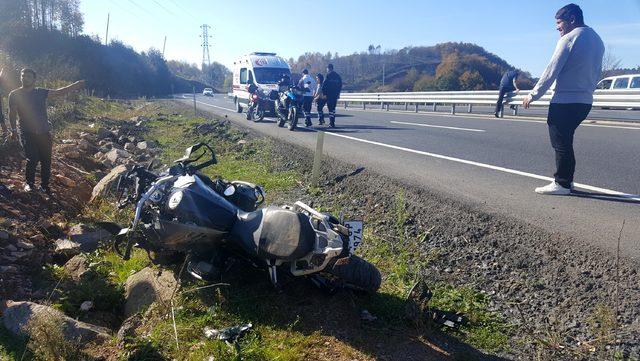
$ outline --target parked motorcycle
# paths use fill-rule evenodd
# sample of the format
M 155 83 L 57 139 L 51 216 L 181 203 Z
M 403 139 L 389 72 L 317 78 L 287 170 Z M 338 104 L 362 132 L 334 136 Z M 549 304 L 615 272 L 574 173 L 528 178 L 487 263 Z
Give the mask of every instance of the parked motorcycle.
M 247 110 L 246 119 L 248 120 L 252 120 L 255 122 L 262 121 L 264 118 L 270 102 L 267 95 L 261 88 L 255 87 L 251 93 L 249 101 L 249 105 Z
M 296 86 L 291 85 L 287 87 L 287 89 L 278 93 L 274 106 L 278 120 L 278 126 L 283 128 L 286 123 L 289 123 L 288 128 L 292 131 L 296 129 L 298 121 L 302 112 L 302 106 L 304 91 Z
M 159 263 L 168 256 L 187 255 L 187 272 L 196 278 L 210 280 L 217 278 L 228 259 L 242 260 L 268 270 L 271 282 L 278 287 L 278 274 L 309 277 L 318 285 L 342 285 L 374 293 L 382 283 L 380 273 L 372 264 L 352 254 L 362 238 L 362 222 L 342 222 L 330 215 L 322 213 L 299 201 L 292 206 L 258 208 L 264 200 L 264 193 L 260 187 L 245 182 L 229 182 L 219 179 L 213 180 L 201 173 L 201 169 L 217 163 L 213 149 L 206 144 L 200 143 L 188 148 L 184 156 L 165 172 L 157 175 L 139 165 L 121 177 L 118 186 L 121 193 L 120 208 L 135 203 L 135 216 L 129 228 L 120 228 L 114 239 L 114 249 L 125 259 L 129 258 L 134 245 L 147 250 L 153 260 Z M 205 156 L 211 158 L 197 164 Z

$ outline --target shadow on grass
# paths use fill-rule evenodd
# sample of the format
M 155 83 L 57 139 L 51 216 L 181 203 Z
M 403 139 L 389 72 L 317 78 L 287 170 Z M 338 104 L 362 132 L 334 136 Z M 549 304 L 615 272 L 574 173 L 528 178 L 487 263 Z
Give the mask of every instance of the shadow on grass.
M 376 359 L 387 360 L 504 360 L 501 358 L 488 355 L 463 342 L 436 329 L 413 326 L 404 320 L 405 299 L 387 294 L 359 295 L 347 290 L 340 291 L 332 296 L 317 289 L 303 278 L 285 280 L 281 292 L 275 291 L 268 281 L 266 273 L 253 269 L 230 271 L 224 281 L 231 285 L 221 290 L 219 295 L 224 311 L 246 322 L 251 322 L 255 325 L 263 325 L 274 329 L 295 331 L 307 336 L 319 333 L 325 336 L 330 336 L 347 345 Z M 206 304 L 212 306 L 217 303 L 215 293 L 203 290 L 198 297 Z M 365 309 L 378 318 L 374 321 L 363 321 L 360 316 Z

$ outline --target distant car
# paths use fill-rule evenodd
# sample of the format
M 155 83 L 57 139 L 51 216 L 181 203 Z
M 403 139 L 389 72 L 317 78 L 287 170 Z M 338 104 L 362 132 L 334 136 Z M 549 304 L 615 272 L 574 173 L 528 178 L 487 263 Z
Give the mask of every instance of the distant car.
M 623 75 L 608 77 L 601 80 L 597 85 L 597 90 L 604 91 L 631 90 L 635 90 L 640 91 L 640 74 L 626 74 L 628 75 Z M 634 110 L 639 108 L 633 108 L 627 107 L 626 110 Z M 611 109 L 608 107 L 600 107 L 603 109 Z
M 605 78 L 600 81 L 597 85 L 597 90 L 610 90 L 633 89 L 640 90 L 640 74 L 629 74 L 625 75 L 615 76 Z
M 209 96 L 213 97 L 214 95 L 213 89 L 211 88 L 204 88 L 203 93 L 201 93 L 205 96 Z

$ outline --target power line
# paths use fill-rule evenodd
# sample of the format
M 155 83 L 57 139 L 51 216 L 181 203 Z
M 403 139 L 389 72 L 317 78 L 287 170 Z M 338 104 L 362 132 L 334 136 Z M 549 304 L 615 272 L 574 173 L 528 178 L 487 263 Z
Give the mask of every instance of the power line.
M 175 7 L 179 9 L 187 16 L 192 20 L 196 20 L 197 17 L 190 12 L 179 4 L 179 3 L 176 2 L 176 0 L 170 0 L 170 3 L 174 5 Z
M 156 0 L 151 0 L 161 8 L 165 10 L 165 11 L 171 15 L 175 15 L 175 13 L 168 9 L 166 7 Z

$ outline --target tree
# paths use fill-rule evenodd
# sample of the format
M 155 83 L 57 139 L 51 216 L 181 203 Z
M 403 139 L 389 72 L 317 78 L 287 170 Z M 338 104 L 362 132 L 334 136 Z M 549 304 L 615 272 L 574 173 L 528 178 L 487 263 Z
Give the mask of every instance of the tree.
M 614 75 L 616 70 L 620 68 L 621 64 L 621 59 L 614 55 L 613 51 L 611 46 L 607 46 L 603 57 L 602 64 L 602 69 L 601 78 L 603 78 Z
M 484 81 L 482 77 L 479 72 L 475 70 L 471 71 L 467 70 L 459 78 L 460 90 L 480 90 L 484 89 Z

